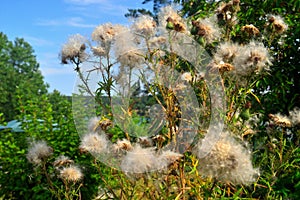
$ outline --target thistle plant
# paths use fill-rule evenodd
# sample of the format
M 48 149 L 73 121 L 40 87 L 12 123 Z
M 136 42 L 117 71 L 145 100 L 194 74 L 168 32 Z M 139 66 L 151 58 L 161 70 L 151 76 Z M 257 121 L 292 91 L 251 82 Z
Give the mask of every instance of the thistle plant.
M 260 78 L 269 74 L 273 60 L 270 44 L 284 33 L 288 27 L 280 16 L 268 15 L 262 17 L 265 21 L 264 30 L 251 24 L 239 24 L 238 15 L 241 6 L 239 0 L 234 0 L 219 4 L 214 13 L 204 17 L 193 16 L 185 18 L 171 6 L 162 8 L 156 21 L 149 16 L 139 16 L 130 27 L 108 23 L 97 26 L 91 35 L 91 41 L 79 35 L 72 36 L 67 43 L 62 46 L 61 59 L 63 64 L 70 63 L 74 64 L 74 69 L 78 74 L 78 80 L 73 98 L 74 105 L 84 107 L 86 112 L 78 113 L 74 106 L 74 117 L 81 139 L 79 149 L 81 153 L 90 153 L 94 158 L 91 165 L 97 169 L 101 180 L 99 194 L 102 199 L 116 198 L 121 199 L 188 199 L 219 198 L 223 189 L 223 196 L 235 196 L 250 197 L 247 188 L 256 189 L 266 177 L 257 165 L 253 165 L 252 156 L 257 161 L 255 155 L 263 143 L 249 144 L 259 131 L 259 123 L 265 123 L 261 114 L 251 112 L 252 103 L 260 104 L 260 100 L 253 90 Z M 294 156 L 294 151 L 285 149 L 285 133 L 296 130 L 299 125 L 299 110 L 295 109 L 287 116 L 270 114 L 270 120 L 282 129 L 269 125 L 268 136 L 271 140 L 279 142 L 279 159 L 282 164 Z M 78 192 L 81 185 L 76 184 L 83 178 L 82 171 L 67 158 L 55 163 L 68 163 L 60 169 L 59 177 L 63 180 L 67 196 Z M 272 166 L 271 172 L 275 174 L 280 172 L 280 166 Z M 234 40 L 233 34 L 240 34 L 241 40 Z M 142 99 L 146 100 L 142 108 L 138 106 Z M 275 137 L 270 133 L 283 130 Z M 285 151 L 290 154 L 284 156 Z
M 53 162 L 53 149 L 43 140 L 30 142 L 27 154 L 27 160 L 33 164 L 36 176 L 32 178 L 39 178 L 41 174 L 46 178 L 47 186 L 47 190 L 57 199 L 81 199 L 80 188 L 82 185 L 83 173 L 79 166 L 75 165 L 73 160 L 66 156 L 62 155 L 58 157 Z M 62 183 L 59 181 L 61 179 Z

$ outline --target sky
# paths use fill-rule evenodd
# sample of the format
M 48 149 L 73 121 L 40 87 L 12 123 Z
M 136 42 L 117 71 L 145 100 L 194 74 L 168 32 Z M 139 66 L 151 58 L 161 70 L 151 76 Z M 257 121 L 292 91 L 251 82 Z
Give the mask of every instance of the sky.
M 115 24 L 121 24 L 125 25 L 130 24 L 130 20 L 124 17 L 129 8 L 150 8 L 152 5 L 143 5 L 141 0 L 1 0 L 0 5 L 0 32 L 3 32 L 12 41 L 16 38 L 23 38 L 33 47 L 37 60 L 40 65 L 40 69 L 44 77 L 44 81 L 50 85 L 49 92 L 51 92 L 55 89 L 66 95 L 71 95 L 76 78 L 76 74 L 71 65 L 62 65 L 58 56 L 63 44 L 66 43 L 69 37 L 74 34 L 80 34 L 89 38 L 95 27 L 108 22 Z

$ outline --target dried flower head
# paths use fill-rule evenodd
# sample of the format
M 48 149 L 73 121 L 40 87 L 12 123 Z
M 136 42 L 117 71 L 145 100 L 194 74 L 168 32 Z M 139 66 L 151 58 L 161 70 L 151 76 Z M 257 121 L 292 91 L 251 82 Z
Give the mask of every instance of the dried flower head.
M 165 151 L 162 151 L 162 152 L 159 156 L 157 160 L 158 160 L 157 165 L 158 165 L 157 167 L 158 169 L 162 169 L 167 167 L 173 163 L 177 161 L 182 157 L 183 157 L 183 155 L 179 153 L 174 152 L 169 150 Z
M 199 159 L 199 170 L 204 176 L 213 177 L 219 180 L 226 182 L 230 182 L 234 184 L 243 184 L 248 185 L 255 181 L 255 178 L 258 174 L 258 170 L 253 168 L 251 160 L 250 152 L 246 149 L 232 137 L 230 137 L 229 133 L 224 133 L 221 138 L 213 147 L 211 151 L 208 155 L 204 157 Z
M 40 141 L 35 141 L 31 143 L 26 156 L 29 162 L 36 165 L 41 164 L 43 160 L 44 160 L 53 154 L 53 149 L 49 146 L 47 144 L 44 140 L 38 140 Z
M 240 1 L 238 0 L 233 0 L 226 3 L 227 2 L 221 2 L 220 6 L 215 10 L 218 20 L 223 20 L 228 23 L 231 23 L 235 21 L 235 16 L 232 16 L 240 10 L 239 3 L 240 5 Z
M 290 119 L 286 116 L 278 113 L 279 114 L 272 115 L 274 114 L 269 114 L 269 118 L 277 125 L 283 127 L 291 127 L 292 125 L 292 123 Z
M 163 36 L 154 36 L 156 37 L 152 37 L 148 40 L 148 44 L 152 51 L 151 50 L 151 54 L 154 54 L 152 55 L 159 58 L 164 56 L 165 55 L 165 51 L 161 50 L 163 46 L 166 46 L 167 39 Z
M 128 151 L 126 155 L 121 162 L 121 168 L 124 172 L 135 173 L 143 173 L 148 172 L 157 168 L 156 165 L 157 159 L 155 153 L 154 148 L 143 148 L 139 145 L 137 145 L 130 151 Z
M 112 125 L 112 121 L 109 119 L 105 118 L 101 119 L 98 117 L 94 117 L 89 120 L 88 129 L 91 132 L 101 132 L 101 130 L 107 130 L 108 127 Z
M 107 52 L 106 51 L 103 47 L 99 46 L 93 46 L 95 47 L 91 47 L 91 49 L 94 55 L 97 56 L 101 57 L 102 56 L 106 56 Z
M 85 38 L 79 34 L 75 34 L 70 37 L 69 38 L 67 43 L 63 45 L 61 52 L 61 55 L 60 55 L 62 63 L 65 64 L 66 64 L 70 61 L 75 61 L 75 59 L 79 59 L 75 62 L 82 62 L 86 59 L 87 55 L 85 52 L 86 47 L 85 43 L 87 42 L 86 38 Z
M 105 23 L 107 24 L 103 24 L 96 27 L 91 36 L 93 41 L 97 42 L 97 45 L 93 47 L 92 46 L 92 51 L 95 56 L 105 56 L 110 52 L 111 46 L 116 36 L 117 35 L 127 30 L 124 26 L 120 25 L 113 25 L 110 23 Z
M 217 9 L 216 10 L 217 13 L 219 14 L 224 13 L 224 14 L 228 12 L 232 12 L 233 10 L 232 6 L 233 6 L 232 2 L 226 2 L 228 3 L 224 2 L 221 2 L 221 3 Z
M 252 127 L 247 124 L 246 126 L 242 128 L 243 133 L 242 134 L 243 138 L 244 137 L 248 135 L 253 135 L 257 132 L 256 131 L 252 129 Z
M 235 58 L 232 64 L 236 67 L 234 71 L 238 75 L 244 76 L 248 76 L 254 73 L 255 72 L 260 72 L 263 70 L 268 70 L 270 65 L 271 65 L 270 56 L 267 48 L 261 43 L 253 42 L 249 42 L 251 43 L 247 45 L 239 48 L 239 53 Z
M 65 167 L 60 170 L 60 177 L 64 180 L 71 182 L 76 182 L 80 181 L 83 177 L 83 174 L 80 168 L 76 166 L 72 165 L 71 166 Z
M 92 40 L 97 41 L 101 43 L 104 48 L 105 46 L 105 44 L 112 42 L 112 41 L 116 35 L 125 30 L 126 30 L 124 26 L 120 25 L 113 25 L 110 23 L 105 23 L 107 24 L 100 25 L 96 27 L 92 34 Z
M 266 25 L 270 26 L 271 30 L 275 32 L 277 34 L 281 34 L 285 32 L 288 28 L 288 25 L 286 24 L 281 16 L 274 15 L 270 15 L 269 17 L 268 15 L 268 24 Z
M 181 79 L 185 81 L 189 81 L 188 82 L 192 81 L 193 78 L 191 73 L 189 72 L 185 72 L 181 75 Z
M 212 42 L 220 39 L 221 34 L 221 30 L 218 26 L 214 17 L 210 17 L 210 18 L 201 19 L 197 21 L 192 21 L 192 24 L 194 28 L 191 30 L 192 34 L 197 35 L 201 37 L 205 38 L 206 42 L 208 43 L 212 43 Z
M 186 25 L 184 21 L 180 15 L 176 12 L 172 6 L 167 6 L 163 8 L 162 8 L 158 15 L 159 23 L 163 28 L 166 28 L 174 30 L 178 32 L 184 32 L 187 30 Z
M 132 26 L 133 30 L 137 31 L 136 32 L 141 34 L 145 36 L 150 36 L 154 34 L 155 33 L 156 23 L 152 17 L 144 15 L 141 16 L 137 18 Z
M 73 159 L 72 161 L 68 156 L 60 155 L 62 156 L 57 157 L 54 162 L 53 164 L 55 167 L 59 167 L 69 165 L 74 163 Z
M 258 36 L 260 33 L 259 29 L 254 26 L 255 25 L 249 24 L 251 25 L 246 25 L 241 28 L 241 31 L 246 32 L 248 35 L 253 36 Z
M 104 131 L 108 129 L 108 126 L 109 128 L 112 124 L 112 121 L 109 119 L 105 119 L 105 118 L 101 120 L 100 119 L 99 126 L 100 126 L 103 131 L 104 129 Z
M 113 149 L 116 151 L 114 152 L 118 152 L 123 150 L 128 151 L 132 150 L 133 147 L 132 146 L 129 140 L 125 139 L 121 139 L 123 140 L 119 140 L 113 145 Z
M 84 135 L 81 139 L 81 143 L 79 148 L 84 152 L 85 151 L 87 151 L 93 154 L 99 154 L 104 153 L 107 151 L 108 145 L 108 141 L 105 135 L 96 133 L 95 132 L 91 132 Z
M 139 67 L 144 61 L 144 53 L 138 46 L 135 35 L 130 31 L 129 30 L 126 32 L 124 32 L 116 37 L 115 40 L 114 51 L 117 59 L 123 67 L 131 67 L 129 68 Z
M 119 55 L 118 60 L 121 64 L 121 65 L 130 67 L 131 68 L 138 67 L 143 63 L 144 59 L 144 53 L 138 49 L 133 49 L 128 51 L 123 54 Z
M 167 139 L 162 135 L 157 135 L 152 138 L 154 140 L 152 141 L 159 142 L 163 142 Z
M 150 47 L 155 48 L 159 48 L 162 44 L 166 44 L 167 40 L 165 37 L 161 36 L 156 36 L 158 37 L 151 37 L 149 41 L 148 40 Z
M 224 63 L 222 62 L 218 64 L 217 67 L 218 68 L 220 73 L 224 73 L 225 72 L 234 70 L 234 66 L 228 63 Z
M 143 147 L 152 147 L 153 146 L 153 142 L 152 139 L 146 136 L 141 136 L 143 137 L 139 137 L 137 140 L 138 143 Z
M 291 111 L 290 110 L 289 115 L 291 119 L 293 125 L 296 126 L 294 125 L 299 125 L 300 123 L 300 109 L 296 107 Z
M 216 52 L 214 56 L 214 59 L 216 63 L 222 63 L 220 62 L 227 63 L 232 63 L 234 58 L 238 55 L 240 46 L 238 44 L 229 42 L 224 42 L 219 45 Z

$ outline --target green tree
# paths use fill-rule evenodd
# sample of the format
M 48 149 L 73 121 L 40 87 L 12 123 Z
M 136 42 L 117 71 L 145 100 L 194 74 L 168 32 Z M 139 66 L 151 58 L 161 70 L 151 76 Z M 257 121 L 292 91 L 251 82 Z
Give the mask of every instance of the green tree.
M 299 90 L 300 80 L 300 74 L 299 69 L 300 59 L 299 55 L 300 51 L 300 24 L 298 23 L 300 19 L 300 2 L 296 0 L 285 1 L 281 0 L 269 0 L 265 1 L 251 0 L 245 0 L 240 3 L 240 10 L 238 13 L 239 24 L 231 33 L 232 40 L 238 42 L 243 42 L 244 38 L 240 30 L 242 25 L 252 24 L 260 29 L 261 33 L 263 34 L 266 22 L 266 16 L 269 14 L 281 16 L 287 23 L 289 27 L 286 33 L 286 37 L 278 37 L 274 36 L 274 39 L 266 45 L 272 50 L 272 55 L 274 59 L 269 76 L 264 76 L 258 81 L 255 90 L 255 94 L 261 99 L 259 104 L 256 100 L 254 107 L 267 114 L 271 113 L 282 112 L 286 113 L 294 107 L 300 107 L 300 94 Z M 174 3 L 180 3 L 182 7 L 182 11 L 184 15 L 197 19 L 216 9 L 216 8 L 221 3 L 216 1 L 194 0 L 173 0 Z
M 287 1 L 279 0 L 269 0 L 265 1 L 251 0 L 245 0 L 240 3 L 240 11 L 237 13 L 239 22 L 235 28 L 231 29 L 229 34 L 232 41 L 242 43 L 245 38 L 241 31 L 243 25 L 252 24 L 258 28 L 263 35 L 268 14 L 279 15 L 285 20 L 289 27 L 286 33 L 285 37 L 276 36 L 264 43 L 271 51 L 273 59 L 270 73 L 261 77 L 257 82 L 254 93 L 259 98 L 260 102 L 253 98 L 252 112 L 263 112 L 267 118 L 267 114 L 282 112 L 286 114 L 295 107 L 300 107 L 300 94 L 299 90 L 300 80 L 300 74 L 299 69 L 300 59 L 299 55 L 300 51 L 300 24 L 298 23 L 300 19 L 300 2 L 296 0 Z M 151 15 L 155 16 L 160 8 L 170 3 L 179 3 L 182 7 L 182 14 L 195 20 L 203 17 L 210 13 L 213 13 L 217 7 L 223 2 L 217 1 L 193 0 L 175 0 L 171 1 L 159 0 L 146 0 L 141 3 L 153 3 L 153 11 L 148 11 Z M 138 9 L 130 10 L 126 16 L 130 16 L 137 17 L 146 12 L 146 9 L 142 12 Z M 209 51 L 214 51 L 214 49 L 206 49 Z
M 131 17 L 135 18 L 142 15 L 149 15 L 155 18 L 156 18 L 158 11 L 159 13 L 160 8 L 169 4 L 173 1 L 172 0 L 145 0 L 141 3 L 144 4 L 146 4 L 151 2 L 153 1 L 153 9 L 152 11 L 144 9 L 128 9 L 128 13 L 125 14 L 125 17 Z M 176 2 L 175 0 L 174 2 Z
M 1 79 L 0 91 L 1 95 L 0 100 L 0 112 L 4 113 L 4 116 L 6 120 L 14 119 L 19 112 L 18 107 L 18 103 L 17 99 L 21 97 L 24 102 L 35 96 L 39 96 L 47 93 L 47 89 L 48 85 L 44 83 L 42 74 L 39 70 L 39 65 L 36 60 L 36 57 L 32 48 L 25 40 L 20 38 L 16 38 L 14 42 L 9 41 L 6 35 L 1 32 L 0 35 L 0 81 Z
M 49 102 L 52 106 L 53 114 L 55 119 L 60 120 L 64 120 L 67 115 L 71 113 L 72 109 L 71 109 L 70 105 L 72 101 L 71 97 L 61 94 L 58 90 L 54 90 L 53 92 L 47 94 L 47 96 L 49 100 Z

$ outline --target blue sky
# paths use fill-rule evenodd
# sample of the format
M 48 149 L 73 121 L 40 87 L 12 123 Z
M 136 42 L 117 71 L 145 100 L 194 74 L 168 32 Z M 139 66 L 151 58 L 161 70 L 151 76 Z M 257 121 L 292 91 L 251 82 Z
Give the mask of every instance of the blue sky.
M 97 25 L 108 22 L 122 24 L 129 24 L 129 20 L 124 17 L 128 8 L 136 8 L 149 7 L 152 5 L 142 5 L 142 0 L 1 0 L 0 13 L 0 32 L 4 32 L 10 40 L 14 40 L 16 37 L 23 38 L 30 43 L 34 50 L 37 60 L 40 64 L 40 69 L 47 83 L 50 84 L 50 93 L 54 89 L 59 90 L 62 94 L 71 95 L 76 76 L 72 66 L 61 65 L 58 56 L 62 46 L 67 40 L 69 36 L 78 33 L 89 38 L 92 32 Z

